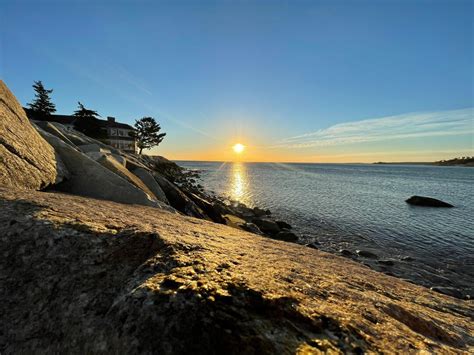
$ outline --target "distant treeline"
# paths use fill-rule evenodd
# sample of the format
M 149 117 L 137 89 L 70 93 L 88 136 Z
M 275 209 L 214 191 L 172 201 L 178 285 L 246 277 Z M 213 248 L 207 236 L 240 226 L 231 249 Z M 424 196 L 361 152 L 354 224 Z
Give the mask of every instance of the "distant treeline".
M 461 165 L 474 166 L 474 156 L 468 157 L 470 156 L 465 156 L 467 157 L 459 157 L 447 160 L 443 160 L 435 162 L 434 164 L 437 165 L 447 166 L 454 165 Z
M 375 162 L 374 164 L 397 165 L 426 165 L 449 166 L 469 166 L 474 167 L 474 156 L 468 157 L 470 156 L 465 156 L 467 157 L 459 157 L 447 160 L 442 160 L 434 162 Z

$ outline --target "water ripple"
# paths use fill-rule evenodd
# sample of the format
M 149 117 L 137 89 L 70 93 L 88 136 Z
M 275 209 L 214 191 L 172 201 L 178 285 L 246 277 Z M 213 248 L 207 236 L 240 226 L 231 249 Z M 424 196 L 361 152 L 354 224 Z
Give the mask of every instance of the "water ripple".
M 383 257 L 410 255 L 424 261 L 420 264 L 414 264 L 413 273 L 420 269 L 430 272 L 429 267 L 440 271 L 448 264 L 457 271 L 461 282 L 473 285 L 474 225 L 474 210 L 473 197 L 474 169 L 462 167 L 404 166 L 382 165 L 293 164 L 178 162 L 184 167 L 202 170 L 203 185 L 218 193 L 252 206 L 268 208 L 276 215 L 291 222 L 299 233 L 306 235 L 307 241 L 319 240 L 327 250 L 365 246 L 376 250 Z M 447 209 L 423 208 L 406 205 L 404 200 L 413 195 L 422 195 L 434 197 L 454 204 L 457 208 Z

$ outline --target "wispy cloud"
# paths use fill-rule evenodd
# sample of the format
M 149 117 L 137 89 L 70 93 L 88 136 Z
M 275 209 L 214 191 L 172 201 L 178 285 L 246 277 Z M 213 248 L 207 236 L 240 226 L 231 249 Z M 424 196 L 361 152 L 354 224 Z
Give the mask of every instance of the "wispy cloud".
M 298 148 L 321 147 L 327 146 L 380 141 L 395 139 L 427 137 L 444 136 L 467 134 L 474 134 L 474 108 L 467 108 L 456 110 L 431 112 L 413 113 L 378 118 L 338 124 L 328 128 L 284 139 L 279 144 L 273 147 Z

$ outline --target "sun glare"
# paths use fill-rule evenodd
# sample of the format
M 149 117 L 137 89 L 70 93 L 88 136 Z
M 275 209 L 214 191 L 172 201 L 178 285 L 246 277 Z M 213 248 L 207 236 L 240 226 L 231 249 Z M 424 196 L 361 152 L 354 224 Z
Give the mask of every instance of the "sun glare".
M 238 143 L 233 146 L 233 148 L 234 152 L 238 154 L 242 153 L 244 151 L 245 147 L 245 146 L 239 143 Z

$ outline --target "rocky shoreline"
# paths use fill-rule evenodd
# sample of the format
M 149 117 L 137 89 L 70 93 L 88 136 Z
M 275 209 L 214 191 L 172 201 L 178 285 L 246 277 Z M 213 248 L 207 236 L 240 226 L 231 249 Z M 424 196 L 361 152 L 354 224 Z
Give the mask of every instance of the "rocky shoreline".
M 331 252 L 360 263 L 374 270 L 393 276 L 403 278 L 410 282 L 427 287 L 437 292 L 461 299 L 470 300 L 472 296 L 469 291 L 457 286 L 450 281 L 436 275 L 423 274 L 423 277 L 418 278 L 411 275 L 411 264 L 415 261 L 413 257 L 405 255 L 395 258 L 380 257 L 377 251 L 362 245 L 351 248 L 347 247 L 334 250 L 327 248 L 316 240 L 308 241 L 309 237 L 305 235 L 299 235 L 289 222 L 274 216 L 270 210 L 257 207 L 251 208 L 237 201 L 233 201 L 226 197 L 208 193 L 200 183 L 199 171 L 191 171 L 181 168 L 174 170 L 175 176 L 184 176 L 178 180 L 187 182 L 180 185 L 182 189 L 187 195 L 210 215 L 218 217 L 213 221 L 270 238 L 296 243 L 315 249 Z M 454 207 L 444 202 L 427 197 L 413 196 L 406 201 L 416 205 L 435 207 Z
M 121 151 L 58 123 L 45 121 L 34 121 L 29 130 L 37 130 L 49 144 L 42 149 L 32 149 L 28 147 L 11 147 L 12 150 L 31 151 L 33 156 L 28 157 L 29 162 L 39 158 L 47 160 L 43 155 L 48 151 L 54 163 L 48 162 L 48 181 L 39 182 L 27 171 L 22 174 L 23 162 L 10 162 L 8 170 L 4 172 L 13 186 L 25 184 L 29 187 L 69 193 L 123 203 L 138 204 L 168 209 L 189 216 L 212 221 L 273 239 L 302 244 L 315 249 L 323 249 L 362 263 L 367 266 L 390 275 L 394 275 L 395 268 L 401 265 L 397 260 L 378 258 L 373 251 L 362 248 L 332 250 L 325 248 L 315 241 L 306 242 L 307 238 L 297 233 L 290 223 L 274 216 L 269 210 L 257 207 L 251 208 L 239 202 L 230 200 L 207 192 L 199 182 L 199 174 L 194 171 L 188 171 L 163 157 L 132 154 Z M 469 294 L 449 284 L 424 283 L 417 279 L 412 281 L 431 287 L 435 290 L 462 299 L 471 299 Z M 18 116 L 24 115 L 23 109 L 4 85 L 2 92 L 6 102 L 11 102 L 12 110 Z M 26 130 L 29 140 L 36 144 L 37 136 Z
M 163 157 L 127 154 L 59 124 L 45 121 L 30 123 L 17 99 L 0 80 L 0 245 L 2 252 L 0 263 L 0 352 L 5 354 L 22 353 L 197 353 L 361 353 L 370 352 L 413 353 L 419 351 L 451 353 L 468 353 L 473 350 L 472 303 L 446 296 L 375 271 L 351 260 L 296 244 L 299 238 L 288 223 L 272 217 L 270 211 L 225 201 L 209 194 L 199 184 L 195 172 L 186 171 Z
M 0 245 L 2 249 L 0 302 L 0 351 L 5 354 L 38 352 L 109 353 L 242 353 L 283 354 L 304 353 L 415 353 L 422 351 L 440 353 L 469 353 L 474 349 L 472 320 L 473 308 L 471 302 L 458 300 L 377 272 L 347 259 L 295 244 L 258 236 L 236 229 L 149 206 L 129 205 L 65 194 L 0 188 Z

